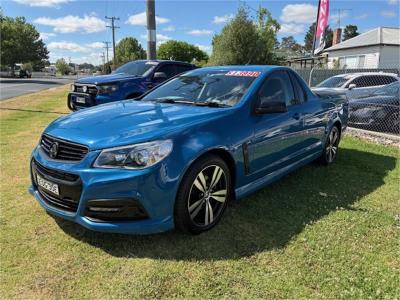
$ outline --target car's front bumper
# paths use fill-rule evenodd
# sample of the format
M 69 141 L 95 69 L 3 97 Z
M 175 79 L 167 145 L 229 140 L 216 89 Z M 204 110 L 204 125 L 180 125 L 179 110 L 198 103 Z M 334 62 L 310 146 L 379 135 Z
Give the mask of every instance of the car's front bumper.
M 170 178 L 166 172 L 166 165 L 162 163 L 148 169 L 138 170 L 103 169 L 91 168 L 92 162 L 98 156 L 98 151 L 92 151 L 81 161 L 77 163 L 68 163 L 52 160 L 45 155 L 39 147 L 33 151 L 32 159 L 44 169 L 79 176 L 80 190 L 76 206 L 65 209 L 46 198 L 44 190 L 39 188 L 35 178 L 34 168 L 31 164 L 32 184 L 28 190 L 48 212 L 59 217 L 75 222 L 91 230 L 109 232 L 135 234 L 148 234 L 166 231 L 174 228 L 173 211 L 177 187 L 177 181 Z M 146 217 L 136 218 L 125 220 L 113 220 L 92 218 L 88 213 L 88 207 L 92 200 L 105 200 L 113 201 L 128 200 L 137 201 L 145 212 Z M 60 195 L 65 194 L 64 184 L 69 184 L 64 181 L 54 177 L 46 171 L 45 174 L 40 173 L 40 175 L 51 182 L 59 184 L 60 188 Z M 67 199 L 74 198 L 67 194 Z

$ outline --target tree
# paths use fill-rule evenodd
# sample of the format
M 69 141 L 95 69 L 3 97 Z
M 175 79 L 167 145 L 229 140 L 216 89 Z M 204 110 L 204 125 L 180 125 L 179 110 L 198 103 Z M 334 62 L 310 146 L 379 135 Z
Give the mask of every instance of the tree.
M 42 61 L 40 60 L 48 59 L 48 51 L 43 41 L 39 37 L 39 33 L 34 26 L 26 22 L 25 17 L 19 17 L 13 18 L 0 15 L 0 33 L 1 31 L 0 48 L 1 64 L 4 66 L 10 66 L 13 70 L 16 63 L 24 63 Z
M 309 29 L 305 36 L 304 41 L 305 45 L 304 47 L 306 51 L 310 51 L 312 50 L 314 37 L 315 32 L 316 22 L 315 22 L 311 25 L 310 25 Z M 333 32 L 328 25 L 325 31 L 326 40 L 325 41 L 325 48 L 331 47 L 332 46 L 333 38 Z
M 116 60 L 118 61 L 113 63 L 117 64 L 121 64 L 134 60 L 143 59 L 146 57 L 146 53 L 138 41 L 138 40 L 132 37 L 126 37 L 121 40 L 116 46 Z
M 64 75 L 68 74 L 69 70 L 69 66 L 65 59 L 61 58 L 57 60 L 55 65 L 58 72 L 62 74 L 60 75 Z
M 280 49 L 282 50 L 289 51 L 293 52 L 298 53 L 302 52 L 303 48 L 303 46 L 297 43 L 293 36 L 289 36 L 287 37 L 283 37 L 280 44 Z
M 359 28 L 355 25 L 348 24 L 344 29 L 343 34 L 343 41 L 345 41 L 349 39 L 359 35 L 358 29 Z
M 276 34 L 280 27 L 277 21 L 273 19 L 269 11 L 264 8 L 260 7 L 257 13 L 257 19 L 255 22 L 249 17 L 248 10 L 244 7 L 240 7 L 234 18 L 230 20 L 228 24 L 225 25 L 220 34 L 215 35 L 212 42 L 213 46 L 213 52 L 210 59 L 210 63 L 219 65 L 246 64 L 270 64 L 275 62 L 276 58 L 274 54 L 274 49 L 277 43 Z
M 160 45 L 158 49 L 157 54 L 160 59 L 169 59 L 187 62 L 191 62 L 195 61 L 199 62 L 208 60 L 208 55 L 198 47 L 194 45 L 182 41 L 170 40 Z

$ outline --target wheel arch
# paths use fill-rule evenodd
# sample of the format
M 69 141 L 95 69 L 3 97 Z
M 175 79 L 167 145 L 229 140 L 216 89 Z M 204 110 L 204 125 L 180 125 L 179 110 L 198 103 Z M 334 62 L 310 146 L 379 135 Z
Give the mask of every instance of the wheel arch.
M 338 128 L 339 132 L 339 136 L 341 137 L 342 131 L 342 125 L 340 120 L 338 119 L 334 121 L 332 125 L 332 127 L 335 126 Z
M 205 156 L 210 154 L 215 155 L 221 158 L 227 165 L 229 169 L 231 177 L 232 194 L 234 197 L 234 193 L 236 184 L 236 164 L 234 159 L 231 153 L 226 148 L 222 147 L 218 147 L 214 148 L 211 148 L 201 153 L 192 160 L 190 162 L 184 170 L 179 180 L 178 190 L 181 185 L 183 179 L 187 173 L 190 169 L 192 165 Z

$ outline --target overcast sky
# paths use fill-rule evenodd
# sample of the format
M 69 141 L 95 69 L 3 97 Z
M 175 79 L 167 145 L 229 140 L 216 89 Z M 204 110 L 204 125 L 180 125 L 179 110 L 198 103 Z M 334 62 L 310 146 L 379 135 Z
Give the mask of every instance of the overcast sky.
M 126 36 L 134 36 L 146 49 L 145 5 L 145 1 L 128 0 L 124 1 L 106 0 L 102 1 L 60 0 L 10 0 L 2 2 L 1 7 L 5 16 L 23 16 L 38 29 L 50 52 L 50 59 L 53 63 L 58 58 L 63 57 L 77 63 L 88 62 L 97 64 L 101 62 L 100 55 L 104 50 L 102 41 L 111 41 L 111 31 L 106 26 L 108 21 L 105 16 L 115 16 L 121 19 L 115 23 L 120 27 L 116 33 L 117 41 Z M 161 43 L 170 39 L 183 40 L 197 45 L 202 49 L 210 54 L 212 37 L 215 33 L 219 33 L 226 22 L 234 15 L 242 1 L 168 1 L 156 0 L 157 42 Z M 361 33 L 379 26 L 399 27 L 399 0 L 368 0 L 358 1 L 331 0 L 330 23 L 332 27 L 338 27 L 338 9 L 341 9 L 341 26 L 348 24 L 357 24 Z M 279 39 L 292 34 L 298 42 L 303 43 L 305 33 L 310 25 L 316 19 L 317 5 L 318 1 L 246 1 L 253 16 L 259 4 L 266 7 L 281 24 L 281 30 L 278 35 Z

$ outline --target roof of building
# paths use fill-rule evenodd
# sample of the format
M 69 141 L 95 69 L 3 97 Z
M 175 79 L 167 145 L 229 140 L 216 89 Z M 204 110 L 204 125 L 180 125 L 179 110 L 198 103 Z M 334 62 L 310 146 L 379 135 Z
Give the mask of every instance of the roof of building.
M 345 49 L 363 47 L 377 45 L 391 45 L 400 46 L 400 28 L 378 27 L 352 38 L 330 47 L 324 50 L 324 52 L 328 52 L 333 51 Z

